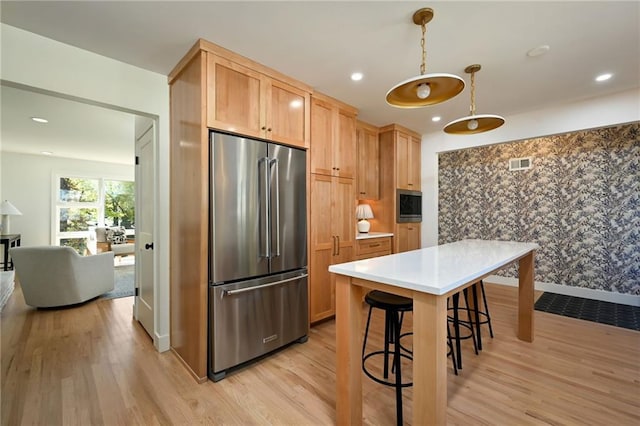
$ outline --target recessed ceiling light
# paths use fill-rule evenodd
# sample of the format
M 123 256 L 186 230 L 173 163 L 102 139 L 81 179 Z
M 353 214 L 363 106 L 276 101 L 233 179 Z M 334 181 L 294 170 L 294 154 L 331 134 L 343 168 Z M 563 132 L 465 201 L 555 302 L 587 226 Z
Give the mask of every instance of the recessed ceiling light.
M 596 82 L 602 82 L 608 80 L 612 77 L 612 74 L 610 73 L 603 73 L 605 74 L 598 75 L 595 79 Z
M 31 118 L 34 122 L 43 123 L 48 123 L 48 120 L 43 118 L 37 117 L 31 117 Z
M 434 116 L 433 118 L 432 116 L 432 121 L 435 122 L 439 122 L 441 119 L 441 117 L 439 116 Z
M 351 74 L 351 79 L 354 81 L 358 81 L 362 80 L 363 76 L 364 75 L 360 72 L 355 72 Z
M 531 57 L 535 57 L 543 55 L 546 53 L 550 50 L 550 46 L 548 45 L 541 45 L 531 49 L 527 52 L 527 56 Z
M 53 154 L 53 152 L 49 151 L 41 151 L 41 154 L 48 156 L 54 155 Z

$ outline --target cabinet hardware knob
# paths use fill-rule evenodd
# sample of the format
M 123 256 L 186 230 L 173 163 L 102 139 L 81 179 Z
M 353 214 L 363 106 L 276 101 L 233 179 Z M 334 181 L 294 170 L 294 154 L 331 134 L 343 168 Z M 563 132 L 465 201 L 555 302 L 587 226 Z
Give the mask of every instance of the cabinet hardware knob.
M 268 128 L 267 131 L 270 132 L 273 130 L 270 128 Z
M 262 126 L 264 127 L 261 127 L 261 130 L 266 130 L 266 126 Z
M 336 168 L 337 171 L 341 170 L 339 169 L 341 168 Z
M 152 243 L 146 243 L 144 247 L 145 247 L 146 250 L 152 249 L 154 248 L 154 244 Z
M 360 192 L 361 195 L 365 195 L 367 193 L 365 192 Z

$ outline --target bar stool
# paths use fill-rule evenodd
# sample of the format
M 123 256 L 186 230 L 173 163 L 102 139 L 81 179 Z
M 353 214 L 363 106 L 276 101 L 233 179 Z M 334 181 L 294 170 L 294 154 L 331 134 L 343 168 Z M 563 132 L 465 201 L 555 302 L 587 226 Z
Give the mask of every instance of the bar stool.
M 460 293 L 455 294 L 450 298 L 454 305 L 448 308 L 453 312 L 448 318 L 449 322 L 453 323 L 454 329 L 454 334 L 453 338 L 456 342 L 456 348 L 458 368 L 462 369 L 462 364 L 461 347 L 460 342 L 465 339 L 472 338 L 474 346 L 474 351 L 476 356 L 482 349 L 481 324 L 487 324 L 489 328 L 491 338 L 493 338 L 493 334 L 488 306 L 484 289 L 483 281 L 481 280 L 470 286 L 472 299 L 469 298 L 469 288 L 466 288 L 462 291 L 464 296 L 467 319 L 460 319 L 459 314 L 460 309 L 459 302 Z M 479 289 L 483 300 L 484 312 L 478 303 L 478 291 Z M 460 327 L 466 328 L 470 333 L 466 335 L 460 335 Z
M 369 310 L 362 350 L 362 368 L 364 373 L 375 382 L 388 386 L 395 386 L 396 399 L 397 425 L 403 425 L 402 400 L 402 388 L 412 386 L 412 382 L 402 382 L 401 367 L 401 358 L 412 360 L 412 356 L 401 348 L 400 344 L 402 323 L 404 312 L 412 311 L 412 299 L 380 291 L 374 290 L 366 294 L 365 301 L 369 306 Z M 384 349 L 366 353 L 366 348 L 371 317 L 372 308 L 384 310 L 385 314 Z M 383 378 L 376 377 L 366 366 L 366 360 L 376 355 L 383 355 Z M 389 381 L 389 357 L 391 353 L 389 349 L 390 344 L 393 344 L 393 355 L 391 373 L 395 375 L 394 381 Z
M 465 304 L 464 311 L 466 312 L 467 320 L 461 319 L 460 314 L 461 309 L 460 304 L 460 292 L 453 294 L 448 300 L 448 311 L 452 312 L 448 316 L 448 323 L 453 324 L 454 333 L 452 338 L 455 342 L 456 348 L 457 369 L 462 369 L 462 358 L 461 341 L 468 339 L 472 339 L 475 354 L 478 355 L 478 349 L 476 341 L 475 332 L 472 320 L 471 309 L 469 308 L 468 289 L 466 288 L 461 291 L 463 292 Z M 461 328 L 466 328 L 469 334 L 461 334 Z
M 480 281 L 475 283 L 472 287 L 472 292 L 474 304 L 474 307 L 469 309 L 474 313 L 474 322 L 476 326 L 476 332 L 475 332 L 478 350 L 482 350 L 481 324 L 487 324 L 490 332 L 490 337 L 493 338 L 494 336 L 492 328 L 490 315 L 483 282 L 481 279 Z M 478 304 L 478 290 L 480 293 L 483 300 L 484 311 L 482 311 Z

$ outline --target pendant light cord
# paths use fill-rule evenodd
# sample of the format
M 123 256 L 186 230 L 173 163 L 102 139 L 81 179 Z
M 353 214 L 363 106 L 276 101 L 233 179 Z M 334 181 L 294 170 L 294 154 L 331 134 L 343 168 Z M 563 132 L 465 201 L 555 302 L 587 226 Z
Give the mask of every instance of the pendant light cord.
M 423 75 L 426 74 L 426 46 L 425 42 L 426 34 L 426 23 L 424 20 L 421 25 L 422 31 L 421 45 L 422 51 L 422 60 L 420 68 L 420 72 L 422 76 Z
M 470 115 L 475 115 L 475 108 L 476 110 L 475 103 L 475 72 L 471 72 L 471 98 Z

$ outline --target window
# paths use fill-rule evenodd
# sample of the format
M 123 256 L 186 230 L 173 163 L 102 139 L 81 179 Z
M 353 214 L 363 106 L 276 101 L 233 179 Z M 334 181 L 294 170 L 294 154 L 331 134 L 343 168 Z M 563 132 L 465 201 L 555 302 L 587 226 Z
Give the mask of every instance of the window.
M 56 180 L 55 197 L 54 239 L 53 244 L 72 247 L 81 254 L 85 254 L 87 250 L 87 240 L 93 227 L 98 226 L 123 226 L 128 229 L 133 229 L 135 220 L 135 184 L 131 181 L 86 177 L 58 176 Z

